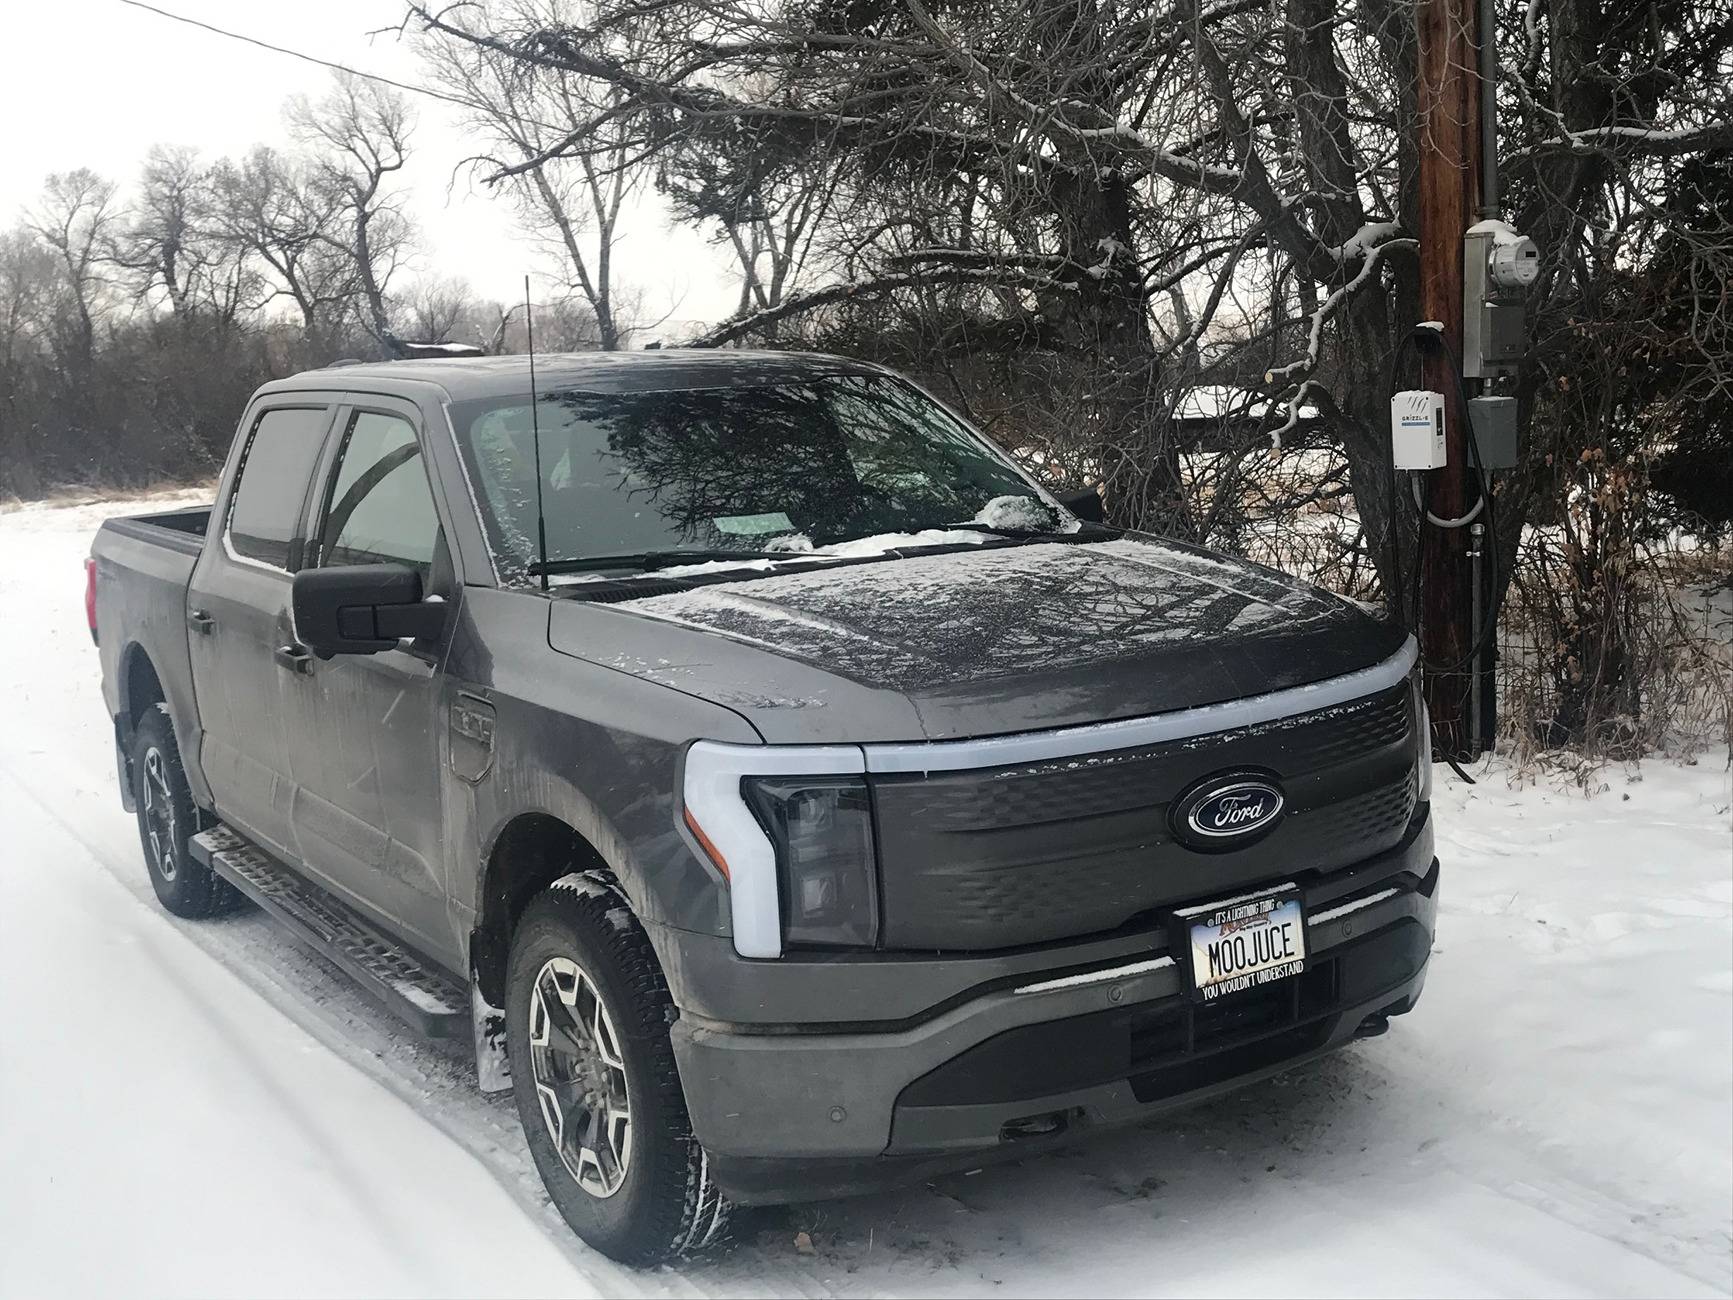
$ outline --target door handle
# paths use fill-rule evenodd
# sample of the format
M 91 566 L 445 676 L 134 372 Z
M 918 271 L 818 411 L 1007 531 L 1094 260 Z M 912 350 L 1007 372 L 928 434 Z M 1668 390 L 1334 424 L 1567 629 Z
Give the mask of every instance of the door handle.
M 215 624 L 214 616 L 204 610 L 195 609 L 188 612 L 187 619 L 189 627 L 194 631 L 202 635 L 209 635 L 213 631 Z
M 283 645 L 274 650 L 274 657 L 278 665 L 294 673 L 305 675 L 312 672 L 313 655 L 307 648 L 294 645 Z

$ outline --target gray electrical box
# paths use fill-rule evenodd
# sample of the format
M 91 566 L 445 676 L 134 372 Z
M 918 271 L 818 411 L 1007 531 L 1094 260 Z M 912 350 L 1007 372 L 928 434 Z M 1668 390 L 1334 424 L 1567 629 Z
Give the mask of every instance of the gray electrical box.
M 1514 468 L 1518 462 L 1517 405 L 1515 398 L 1504 396 L 1484 396 L 1471 399 L 1468 403 L 1470 429 L 1479 465 L 1483 470 L 1504 470 Z
M 1469 229 L 1464 241 L 1464 322 L 1462 368 L 1464 377 L 1472 379 L 1515 373 L 1525 347 L 1524 289 L 1538 276 L 1539 266 L 1537 245 L 1501 221 L 1484 221 Z

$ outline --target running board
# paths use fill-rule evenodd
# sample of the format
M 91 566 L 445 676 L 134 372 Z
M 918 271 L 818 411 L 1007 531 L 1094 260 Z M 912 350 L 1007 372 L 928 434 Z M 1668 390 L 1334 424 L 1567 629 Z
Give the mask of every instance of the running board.
M 290 871 L 227 827 L 219 826 L 191 837 L 189 846 L 192 858 L 225 879 L 310 946 L 321 952 L 391 1011 L 427 1037 L 463 1039 L 472 1034 L 470 999 L 466 986 L 380 932 L 328 893 Z

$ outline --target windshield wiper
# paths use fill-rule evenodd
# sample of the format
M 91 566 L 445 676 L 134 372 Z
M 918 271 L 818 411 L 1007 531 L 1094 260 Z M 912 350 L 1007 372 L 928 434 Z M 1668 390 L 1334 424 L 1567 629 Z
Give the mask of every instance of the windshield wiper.
M 557 559 L 527 566 L 531 575 L 556 575 L 607 570 L 625 570 L 646 573 L 691 563 L 770 560 L 788 562 L 832 560 L 823 549 L 861 539 L 830 539 L 812 551 L 780 550 L 735 550 L 719 548 L 668 549 Z M 1060 543 L 1103 540 L 1112 535 L 1104 530 L 1088 530 L 1076 533 L 995 527 L 973 522 L 943 525 L 948 530 L 981 532 L 1007 544 Z M 969 544 L 941 543 L 888 548 L 883 558 L 895 558 L 899 553 L 940 551 L 955 548 L 973 549 Z
M 989 525 L 974 521 L 968 521 L 943 525 L 946 530 L 983 532 L 995 536 L 1021 539 L 1064 535 L 1052 529 L 1037 529 L 1025 527 L 1006 527 Z
M 529 565 L 529 573 L 536 575 L 552 575 L 601 570 L 625 569 L 647 572 L 685 564 L 713 561 L 780 559 L 798 559 L 803 553 L 790 551 L 695 549 L 671 549 L 559 559 Z
M 945 525 L 945 529 L 961 531 L 976 531 L 998 538 L 1027 543 L 1048 542 L 1068 542 L 1106 540 L 1106 531 L 1089 525 L 1080 531 L 1068 532 L 1052 529 L 1041 529 L 1001 527 L 971 521 Z

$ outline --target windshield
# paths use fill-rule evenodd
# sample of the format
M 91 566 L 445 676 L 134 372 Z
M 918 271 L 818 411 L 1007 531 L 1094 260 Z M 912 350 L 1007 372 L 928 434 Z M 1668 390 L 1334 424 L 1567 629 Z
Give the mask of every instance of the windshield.
M 874 536 L 973 525 L 1010 531 L 1053 531 L 1067 526 L 1008 461 L 918 389 L 888 376 L 832 376 L 791 384 L 622 394 L 547 392 L 537 402 L 549 567 L 579 573 L 589 560 L 612 560 L 611 569 L 638 568 L 620 558 L 692 551 L 705 558 L 803 551 Z M 493 398 L 453 404 L 453 421 L 503 576 L 515 581 L 528 577 L 536 557 L 536 483 L 529 401 Z

